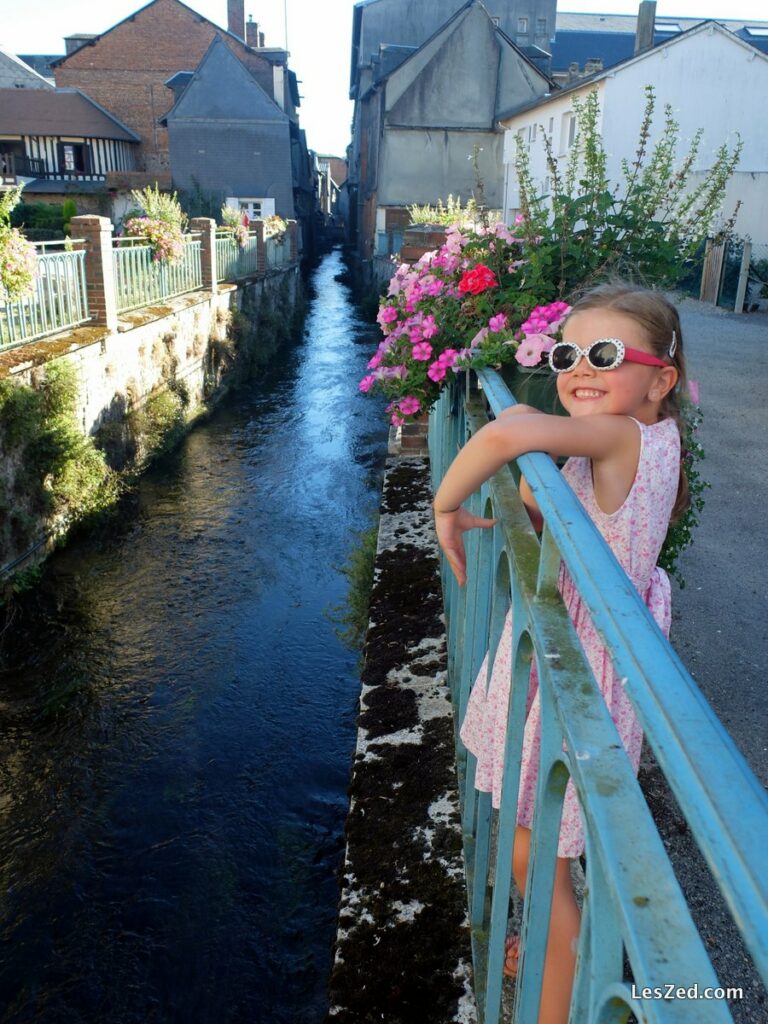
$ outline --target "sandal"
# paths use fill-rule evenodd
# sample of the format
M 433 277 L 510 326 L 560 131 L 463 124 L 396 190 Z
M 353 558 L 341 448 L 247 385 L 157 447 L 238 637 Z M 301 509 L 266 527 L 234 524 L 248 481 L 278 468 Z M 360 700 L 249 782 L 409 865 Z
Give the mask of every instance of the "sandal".
M 513 978 L 517 978 L 520 952 L 520 937 L 517 935 L 509 935 L 505 941 L 505 958 L 503 970 L 504 977 Z

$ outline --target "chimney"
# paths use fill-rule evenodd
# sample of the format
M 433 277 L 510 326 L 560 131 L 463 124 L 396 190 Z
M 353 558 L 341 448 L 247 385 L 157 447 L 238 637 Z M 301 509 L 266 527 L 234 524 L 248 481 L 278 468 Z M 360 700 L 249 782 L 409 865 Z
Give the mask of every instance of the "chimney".
M 634 54 L 636 55 L 652 48 L 654 44 L 656 0 L 642 0 L 639 6 L 637 21 Z
M 228 24 L 227 23 L 228 31 L 242 40 L 245 40 L 245 0 L 227 0 Z
M 598 73 L 603 70 L 603 65 L 602 58 L 596 57 L 588 59 L 585 64 L 584 71 L 584 76 L 587 77 Z
M 258 35 L 259 41 L 258 46 L 264 49 L 265 45 L 265 35 L 263 32 L 259 32 Z
M 64 38 L 66 56 L 68 55 L 81 47 L 91 40 L 98 38 L 92 34 L 85 34 L 81 33 L 70 36 Z
M 259 38 L 258 23 L 254 22 L 251 14 L 246 24 L 246 41 L 247 45 L 253 48 L 259 48 Z

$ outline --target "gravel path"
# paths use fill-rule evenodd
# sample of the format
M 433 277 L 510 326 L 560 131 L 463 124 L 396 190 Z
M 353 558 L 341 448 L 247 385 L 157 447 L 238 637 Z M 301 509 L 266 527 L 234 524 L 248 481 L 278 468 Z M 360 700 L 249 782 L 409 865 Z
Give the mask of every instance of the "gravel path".
M 763 784 L 768 782 L 768 608 L 766 593 L 768 474 L 768 324 L 767 314 L 737 315 L 688 299 L 680 303 L 689 373 L 700 385 L 704 422 L 700 432 L 706 453 L 702 474 L 712 485 L 694 544 L 681 561 L 686 587 L 673 593 L 673 644 L 719 717 Z M 642 782 L 680 881 L 723 985 L 744 987 L 744 998 L 731 1004 L 734 1020 L 741 1024 L 768 1024 L 768 999 L 728 913 L 660 772 L 649 756 L 641 769 Z

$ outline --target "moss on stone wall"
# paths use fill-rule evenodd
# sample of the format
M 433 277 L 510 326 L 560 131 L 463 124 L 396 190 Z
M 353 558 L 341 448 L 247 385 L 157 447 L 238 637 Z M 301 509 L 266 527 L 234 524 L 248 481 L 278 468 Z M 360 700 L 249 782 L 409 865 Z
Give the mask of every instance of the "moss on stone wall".
M 92 439 L 83 435 L 77 419 L 77 374 L 74 366 L 62 359 L 48 364 L 37 386 L 20 384 L 10 380 L 0 380 L 0 460 L 4 469 L 0 491 L 0 546 L 3 552 L 22 550 L 36 541 L 47 524 L 63 530 L 113 505 L 118 493 L 118 480 Z
M 173 328 L 153 342 L 152 361 L 160 373 L 160 382 L 143 402 L 138 383 L 129 380 L 124 393 L 116 392 L 101 418 L 103 422 L 92 438 L 84 435 L 78 419 L 78 377 L 75 365 L 64 358 L 53 360 L 37 370 L 31 385 L 0 378 L 0 566 L 15 560 L 52 531 L 62 536 L 74 525 L 114 505 L 120 492 L 132 483 L 149 462 L 175 447 L 193 423 L 208 412 L 230 389 L 246 381 L 272 358 L 277 349 L 300 331 L 306 310 L 300 282 L 285 275 L 280 282 L 244 290 L 241 308 L 219 312 L 208 342 L 202 391 L 192 389 L 182 376 Z M 192 348 L 187 355 L 202 355 L 206 347 L 203 334 L 199 354 Z

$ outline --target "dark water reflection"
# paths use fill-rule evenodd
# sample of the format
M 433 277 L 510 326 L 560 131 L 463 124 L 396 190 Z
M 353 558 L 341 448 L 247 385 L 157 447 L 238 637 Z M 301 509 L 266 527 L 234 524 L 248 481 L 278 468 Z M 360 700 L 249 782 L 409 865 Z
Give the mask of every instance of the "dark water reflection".
M 0 1019 L 5 1022 L 150 1022 L 311 1024 L 324 1014 L 358 688 L 356 657 L 341 646 L 325 611 L 342 600 L 346 583 L 335 569 L 376 503 L 385 432 L 377 409 L 355 389 L 372 345 L 370 328 L 358 321 L 346 288 L 333 280 L 343 267 L 334 252 L 319 267 L 304 340 L 282 356 L 270 372 L 189 437 L 180 451 L 143 481 L 134 509 L 107 540 L 79 540 L 53 559 L 40 600 L 11 624 L 4 637 L 5 667 L 0 674 L 0 848 L 2 919 L 0 957 Z

